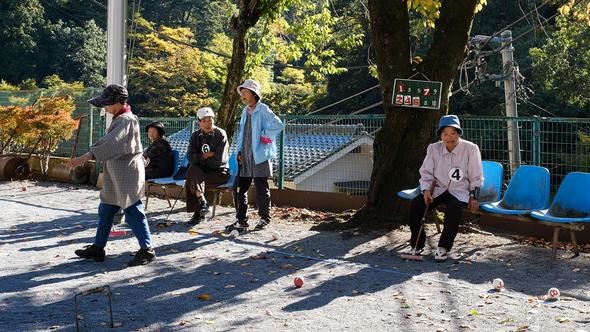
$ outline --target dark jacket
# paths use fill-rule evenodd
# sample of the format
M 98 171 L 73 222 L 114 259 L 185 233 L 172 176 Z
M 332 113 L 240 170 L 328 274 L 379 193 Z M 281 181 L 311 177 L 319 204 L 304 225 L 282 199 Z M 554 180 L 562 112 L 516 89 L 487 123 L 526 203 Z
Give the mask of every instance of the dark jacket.
M 226 131 L 218 127 L 213 127 L 213 130 L 210 134 L 206 135 L 199 129 L 192 134 L 189 144 L 188 156 L 191 166 L 196 166 L 207 172 L 213 170 L 228 169 L 229 150 L 229 146 Z M 208 145 L 208 151 L 215 152 L 215 154 L 212 158 L 203 159 L 203 146 Z
M 147 167 L 146 165 L 146 179 L 166 177 L 172 176 L 175 168 L 173 155 L 171 145 L 166 139 L 163 138 L 153 143 L 144 151 L 144 157 L 151 159 Z

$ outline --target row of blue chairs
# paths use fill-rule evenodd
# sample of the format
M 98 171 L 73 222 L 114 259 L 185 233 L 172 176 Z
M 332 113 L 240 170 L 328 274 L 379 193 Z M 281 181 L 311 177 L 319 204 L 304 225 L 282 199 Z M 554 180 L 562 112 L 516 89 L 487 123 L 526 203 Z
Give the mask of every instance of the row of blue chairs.
M 560 229 L 569 229 L 576 257 L 579 253 L 575 237 L 575 231 L 580 231 L 584 229 L 584 223 L 590 223 L 590 195 L 585 188 L 590 188 L 590 173 L 574 172 L 568 174 L 562 182 L 553 200 L 550 205 L 550 177 L 549 170 L 544 167 L 529 165 L 519 166 L 509 183 L 505 192 L 502 197 L 503 168 L 500 163 L 488 161 L 483 161 L 484 184 L 479 197 L 481 209 L 487 212 L 504 215 L 521 215 L 529 216 L 546 225 L 554 227 L 552 259 L 556 257 L 557 243 Z M 421 191 L 419 187 L 398 192 L 398 196 L 408 199 L 412 199 L 419 195 Z M 439 224 L 436 228 L 440 231 Z
M 590 186 L 590 173 L 574 172 L 567 174 L 561 183 L 552 202 L 550 204 L 550 174 L 548 169 L 544 167 L 528 165 L 518 167 L 512 178 L 502 199 L 481 205 L 482 209 L 487 212 L 505 215 L 514 215 L 529 216 L 548 226 L 554 227 L 552 258 L 556 258 L 557 245 L 560 229 L 569 229 L 575 256 L 579 255 L 574 231 L 583 231 L 585 223 L 590 223 L 590 196 L 587 191 Z

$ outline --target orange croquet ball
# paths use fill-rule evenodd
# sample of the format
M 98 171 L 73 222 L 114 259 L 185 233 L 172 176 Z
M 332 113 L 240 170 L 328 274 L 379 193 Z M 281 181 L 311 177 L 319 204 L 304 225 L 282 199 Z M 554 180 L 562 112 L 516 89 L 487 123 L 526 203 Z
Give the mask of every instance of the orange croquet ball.
M 303 277 L 300 277 L 298 276 L 294 278 L 294 284 L 296 288 L 301 288 L 303 286 L 304 282 L 304 281 Z

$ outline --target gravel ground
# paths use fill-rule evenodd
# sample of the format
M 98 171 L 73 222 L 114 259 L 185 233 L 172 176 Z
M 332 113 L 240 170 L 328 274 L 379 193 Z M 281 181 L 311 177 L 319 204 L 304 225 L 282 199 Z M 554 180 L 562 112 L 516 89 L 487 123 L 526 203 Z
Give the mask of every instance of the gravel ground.
M 103 293 L 77 297 L 80 330 L 161 331 L 291 330 L 295 331 L 338 330 L 456 331 L 460 330 L 541 331 L 585 331 L 590 321 L 590 254 L 551 261 L 549 249 L 520 244 L 511 236 L 478 231 L 458 234 L 450 260 L 436 264 L 430 256 L 423 262 L 405 262 L 398 259 L 398 251 L 406 249 L 407 227 L 387 233 L 318 232 L 309 230 L 313 222 L 278 217 L 269 230 L 248 233 L 234 239 L 216 233 L 233 220 L 232 208 L 220 207 L 216 218 L 190 229 L 186 224 L 189 218 L 181 201 L 171 216 L 172 224 L 168 227 L 157 226 L 166 216 L 168 209 L 165 199 L 150 200 L 148 216 L 156 247 L 157 260 L 147 266 L 127 267 L 126 263 L 138 246 L 133 235 L 113 237 L 107 247 L 107 260 L 101 263 L 80 260 L 73 255 L 74 250 L 92 242 L 97 220 L 98 191 L 93 188 L 46 182 L 30 182 L 25 192 L 19 182 L 0 182 L 0 330 L 21 331 L 76 330 L 75 294 L 107 284 L 112 292 L 112 312 L 115 328 L 110 328 L 108 297 Z M 561 290 L 561 300 L 549 301 L 544 297 L 551 286 Z M 503 278 L 506 288 L 498 293 L 489 284 L 493 278 Z M 293 286 L 294 276 L 304 277 L 305 285 L 298 289 Z M 435 245 L 438 237 L 429 225 L 429 246 Z M 271 231 L 278 231 L 282 237 L 273 241 Z M 560 251 L 560 256 L 571 256 L 571 252 Z

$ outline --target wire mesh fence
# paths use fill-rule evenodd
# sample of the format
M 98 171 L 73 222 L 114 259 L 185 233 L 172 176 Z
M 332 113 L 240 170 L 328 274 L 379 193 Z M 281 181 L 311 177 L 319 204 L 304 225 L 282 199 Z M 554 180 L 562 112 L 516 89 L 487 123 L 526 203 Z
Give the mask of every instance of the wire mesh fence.
M 366 195 L 373 166 L 373 139 L 385 120 L 384 115 L 290 115 L 281 117 L 286 127 L 278 142 L 279 155 L 273 162 L 275 187 L 297 190 L 346 193 L 352 195 Z M 484 160 L 498 161 L 504 165 L 506 181 L 510 179 L 511 173 L 516 166 L 515 155 L 520 159 L 520 164 L 539 165 L 550 169 L 552 186 L 554 190 L 569 172 L 590 172 L 590 119 L 580 118 L 559 118 L 523 117 L 518 118 L 462 116 L 463 137 L 479 145 Z M 100 110 L 91 106 L 85 101 L 101 91 L 97 89 L 87 89 L 74 94 L 75 107 L 74 117 L 84 116 L 75 154 L 79 156 L 88 151 L 89 147 L 104 134 L 105 117 L 100 115 Z M 196 118 L 139 117 L 142 141 L 146 148 L 149 142 L 145 128 L 151 121 L 161 121 L 172 144 L 183 156 L 186 152 L 191 133 L 198 128 Z M 40 96 L 48 96 L 45 90 L 0 92 L 0 105 L 30 105 Z M 75 137 L 61 143 L 54 155 L 67 157 L 71 155 Z M 510 122 L 517 128 L 518 145 L 509 138 Z M 510 153 L 511 147 L 516 145 L 519 154 Z M 232 142 L 232 147 L 237 136 L 237 127 Z

